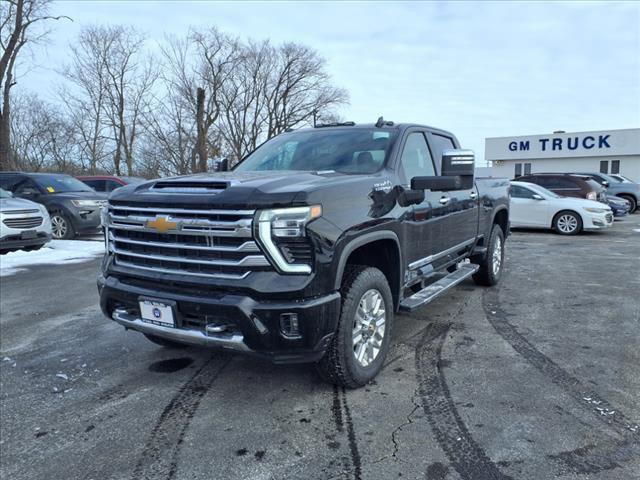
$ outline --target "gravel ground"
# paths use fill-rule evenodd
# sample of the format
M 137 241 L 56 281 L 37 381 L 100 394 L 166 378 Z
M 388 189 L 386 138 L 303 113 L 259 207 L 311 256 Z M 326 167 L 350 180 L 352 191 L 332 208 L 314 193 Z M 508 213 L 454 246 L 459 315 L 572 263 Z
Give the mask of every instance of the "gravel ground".
M 255 359 L 195 349 L 166 350 L 104 318 L 98 308 L 95 281 L 99 260 L 60 266 L 39 266 L 1 279 L 0 402 L 0 477 L 10 479 L 391 479 L 395 478 L 487 480 L 492 479 L 640 479 L 640 263 L 640 215 L 634 215 L 606 232 L 563 237 L 547 232 L 516 231 L 508 241 L 506 272 L 499 287 L 484 289 L 467 282 L 415 314 L 397 316 L 392 350 L 381 375 L 365 388 L 350 392 L 321 383 L 310 366 L 272 366 Z

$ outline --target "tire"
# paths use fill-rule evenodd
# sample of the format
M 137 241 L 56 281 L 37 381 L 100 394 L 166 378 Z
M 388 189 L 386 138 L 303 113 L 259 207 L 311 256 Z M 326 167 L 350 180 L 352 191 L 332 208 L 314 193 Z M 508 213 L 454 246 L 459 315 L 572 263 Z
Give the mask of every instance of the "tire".
M 472 277 L 475 283 L 482 286 L 495 286 L 499 281 L 503 271 L 505 247 L 504 233 L 499 225 L 494 224 L 489 240 L 487 253 L 482 261 L 478 264 L 480 268 Z
M 636 200 L 633 196 L 629 195 L 618 195 L 619 197 L 624 199 L 628 201 L 630 203 L 630 207 L 629 214 L 634 213 L 637 209 L 638 205 Z
M 341 310 L 337 330 L 323 357 L 316 365 L 319 374 L 326 382 L 349 388 L 362 387 L 374 378 L 380 371 L 390 346 L 390 340 L 393 324 L 394 306 L 390 288 L 386 278 L 382 272 L 375 268 L 363 266 L 349 266 L 345 273 L 341 289 L 342 299 Z
M 178 342 L 177 342 L 160 337 L 150 334 L 143 334 L 147 339 L 156 344 L 166 348 L 179 349 L 183 349 L 189 346 Z
M 75 232 L 71 223 L 67 216 L 63 213 L 59 211 L 55 211 L 50 214 L 51 219 L 52 231 L 52 237 L 55 239 L 71 239 L 75 237 Z
M 582 231 L 583 225 L 580 215 L 573 211 L 567 210 L 560 212 L 554 217 L 552 225 L 556 233 L 563 235 L 576 235 Z

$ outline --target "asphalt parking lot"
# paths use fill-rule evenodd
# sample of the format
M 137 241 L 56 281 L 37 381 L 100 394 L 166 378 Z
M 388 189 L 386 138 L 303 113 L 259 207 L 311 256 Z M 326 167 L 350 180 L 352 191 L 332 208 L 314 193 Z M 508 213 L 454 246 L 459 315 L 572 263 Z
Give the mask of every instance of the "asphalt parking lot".
M 416 314 L 397 316 L 393 348 L 381 375 L 363 390 L 344 391 L 322 383 L 309 366 L 273 366 L 250 358 L 194 349 L 165 350 L 105 319 L 98 309 L 95 279 L 99 260 L 63 266 L 41 266 L 1 279 L 0 368 L 1 392 L 0 477 L 10 479 L 415 479 L 640 479 L 640 230 L 640 215 L 634 215 L 606 232 L 563 237 L 547 232 L 517 231 L 508 241 L 506 273 L 498 287 L 484 290 L 469 281 Z

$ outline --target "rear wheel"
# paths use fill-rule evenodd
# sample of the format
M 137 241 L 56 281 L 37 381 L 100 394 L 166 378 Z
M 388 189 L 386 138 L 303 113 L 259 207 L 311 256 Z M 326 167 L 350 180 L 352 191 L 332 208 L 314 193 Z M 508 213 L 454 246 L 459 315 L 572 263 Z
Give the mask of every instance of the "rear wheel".
M 580 215 L 572 211 L 560 211 L 554 218 L 553 223 L 553 227 L 556 232 L 563 235 L 575 235 L 581 232 L 583 227 Z
M 156 344 L 168 348 L 179 349 L 183 349 L 189 347 L 187 345 L 160 337 L 150 334 L 143 334 L 147 339 Z
M 629 213 L 634 213 L 637 209 L 637 202 L 635 198 L 630 195 L 625 195 L 623 194 L 618 196 L 626 200 L 630 203 L 630 208 Z
M 350 266 L 345 274 L 341 290 L 342 296 L 342 306 L 337 330 L 324 356 L 317 364 L 318 373 L 327 382 L 350 388 L 361 387 L 373 379 L 380 371 L 389 348 L 391 329 L 393 322 L 393 302 L 390 288 L 384 275 L 379 269 L 363 266 Z
M 489 240 L 487 253 L 479 265 L 479 269 L 472 277 L 476 284 L 484 286 L 491 286 L 496 285 L 499 281 L 503 270 L 504 256 L 505 251 L 504 246 L 504 234 L 501 227 L 496 224 L 493 227 Z
M 52 237 L 55 239 L 71 239 L 75 237 L 75 233 L 72 225 L 70 221 L 66 215 L 61 212 L 58 211 L 51 213 L 51 217 Z

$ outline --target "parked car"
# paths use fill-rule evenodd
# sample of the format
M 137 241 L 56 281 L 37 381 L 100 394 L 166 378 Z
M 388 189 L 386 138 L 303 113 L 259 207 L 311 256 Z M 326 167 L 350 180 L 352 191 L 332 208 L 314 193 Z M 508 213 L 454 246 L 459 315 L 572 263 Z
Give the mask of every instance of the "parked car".
M 0 188 L 0 253 L 4 254 L 11 251 L 23 249 L 29 251 L 38 249 L 51 240 L 51 225 L 49 215 L 45 207 L 37 203 L 22 198 L 14 198 L 10 192 Z
M 606 188 L 587 176 L 571 174 L 553 173 L 538 173 L 521 176 L 513 180 L 537 184 L 561 196 L 581 198 L 606 203 Z
M 627 177 L 624 176 L 619 174 L 609 174 L 609 176 L 621 182 L 632 183 L 637 183 L 639 182 L 635 182 Z
M 608 175 L 602 173 L 589 172 L 585 173 L 580 173 L 580 175 L 584 175 L 594 180 L 607 189 L 607 194 L 614 195 L 623 198 L 629 202 L 630 206 L 630 213 L 634 213 L 637 209 L 640 198 L 640 184 L 629 182 L 620 182 Z
M 422 125 L 396 124 L 379 119 L 375 125 L 337 124 L 282 133 L 261 145 L 231 171 L 155 180 L 114 190 L 104 213 L 109 247 L 98 283 L 103 314 L 128 329 L 140 331 L 153 342 L 166 346 L 192 344 L 256 355 L 278 363 L 315 362 L 320 375 L 331 383 L 353 388 L 366 384 L 380 371 L 389 350 L 395 311 L 418 309 L 470 276 L 480 285 L 495 285 L 501 277 L 509 222 L 508 179 L 474 179 L 474 153 L 460 148 L 454 134 Z
M 80 176 L 75 177 L 98 192 L 108 193 L 116 189 L 129 184 L 134 184 L 143 182 L 146 180 L 140 177 L 124 176 L 119 176 L 98 175 L 94 176 Z
M 14 197 L 25 198 L 45 206 L 51 218 L 52 236 L 57 239 L 70 239 L 81 233 L 96 232 L 100 226 L 100 209 L 106 202 L 106 194 L 97 193 L 85 184 L 66 174 L 3 172 L 0 175 L 0 187 L 12 192 Z
M 584 230 L 599 230 L 609 228 L 613 223 L 613 213 L 609 206 L 596 201 L 572 197 L 564 197 L 533 183 L 518 181 L 511 181 L 510 217 L 511 225 L 514 229 L 518 227 L 552 229 L 561 235 L 575 235 Z
M 614 217 L 619 218 L 626 216 L 630 210 L 630 203 L 623 198 L 612 195 L 607 195 L 607 203 L 613 211 Z

